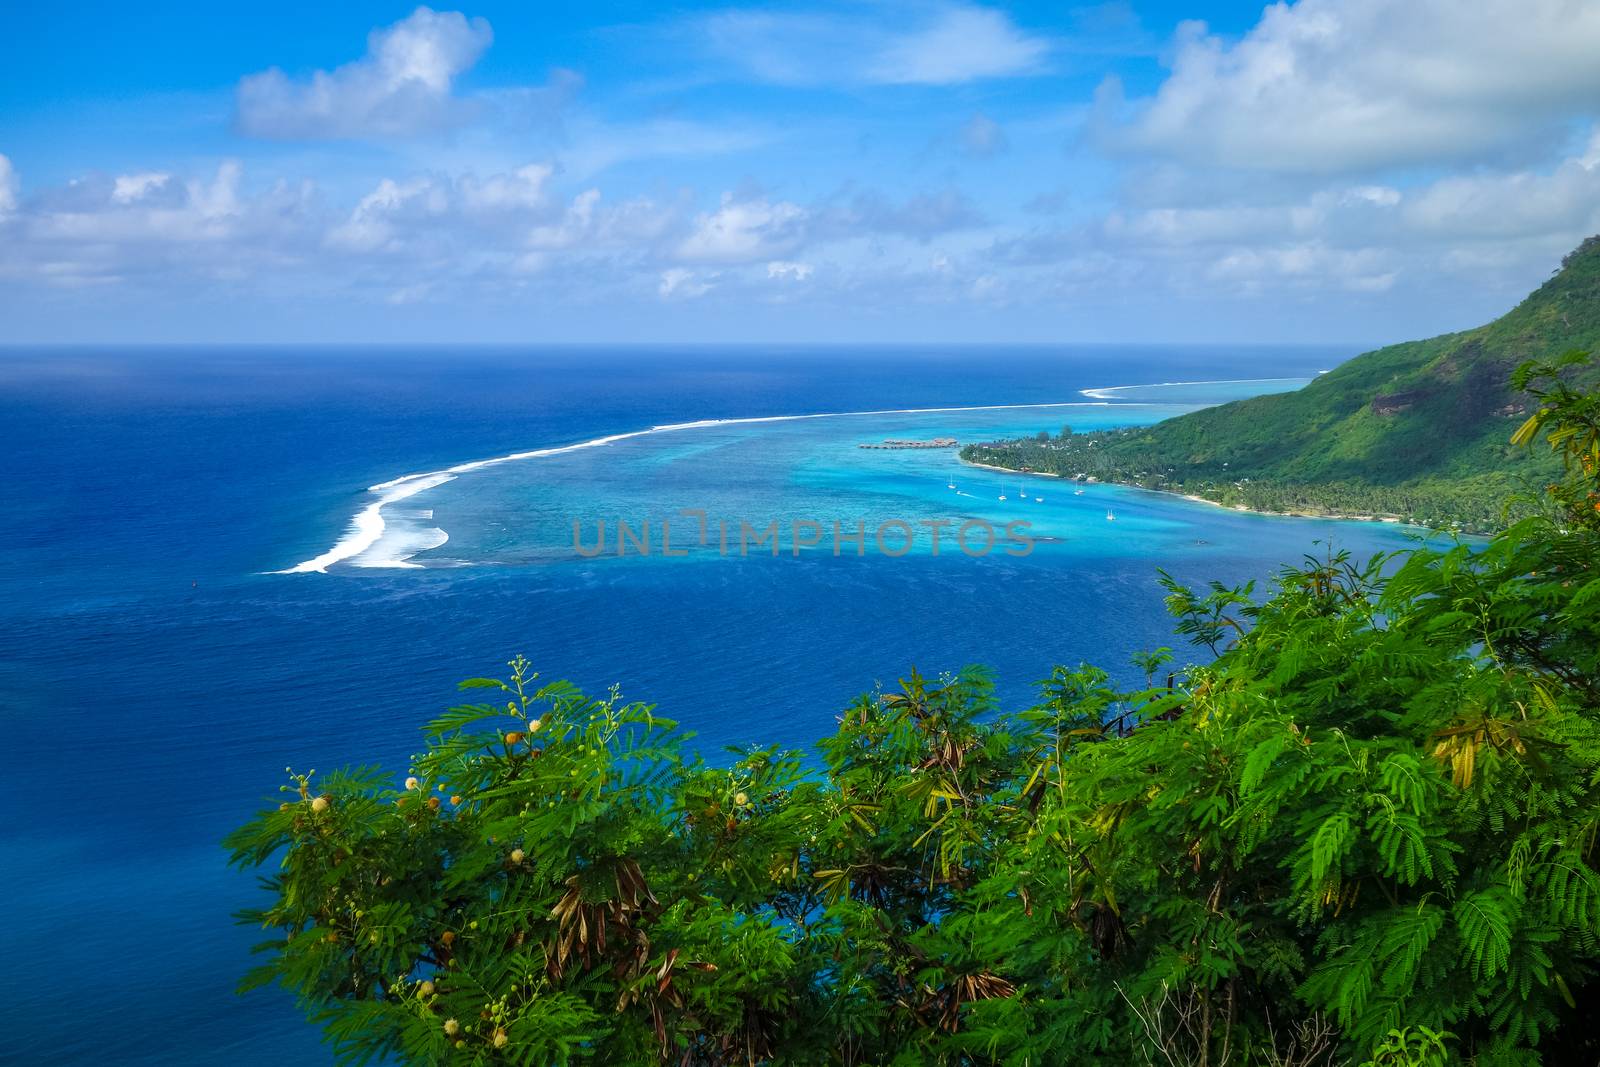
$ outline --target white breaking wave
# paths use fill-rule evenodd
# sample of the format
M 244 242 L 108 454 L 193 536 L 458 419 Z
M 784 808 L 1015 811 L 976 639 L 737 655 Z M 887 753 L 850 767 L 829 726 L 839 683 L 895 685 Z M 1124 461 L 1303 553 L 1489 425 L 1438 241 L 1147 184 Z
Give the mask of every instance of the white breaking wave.
M 367 568 L 405 568 L 420 569 L 424 565 L 410 561 L 412 557 L 420 553 L 438 548 L 450 541 L 448 533 L 441 528 L 430 527 L 401 532 L 398 536 L 388 530 L 371 551 L 352 560 L 352 566 Z M 381 557 L 377 553 L 379 549 L 383 550 Z
M 272 574 L 325 573 L 330 566 L 361 556 L 377 545 L 386 530 L 383 508 L 453 480 L 459 475 L 502 464 L 569 453 L 648 435 L 730 425 L 756 424 L 830 418 L 1093 406 L 1109 406 L 1102 400 L 1096 403 L 1064 402 L 894 409 L 700 420 L 656 426 L 646 429 L 613 434 L 574 444 L 530 450 L 460 464 L 440 470 L 407 475 L 368 487 L 378 497 L 355 515 L 344 537 L 323 554 Z M 409 561 L 413 554 L 443 545 L 449 538 L 444 530 L 435 528 L 431 533 L 436 542 L 419 547 L 421 541 L 406 544 L 404 553 L 385 554 L 390 558 L 357 561 L 353 566 L 418 568 L 422 565 Z
M 1247 384 L 1272 382 L 1309 381 L 1303 376 L 1290 376 L 1219 380 L 1179 381 L 1100 387 L 1080 390 L 1081 395 L 1097 399 L 1108 400 L 1117 399 L 1116 395 L 1127 390 L 1170 387 L 1233 384 Z

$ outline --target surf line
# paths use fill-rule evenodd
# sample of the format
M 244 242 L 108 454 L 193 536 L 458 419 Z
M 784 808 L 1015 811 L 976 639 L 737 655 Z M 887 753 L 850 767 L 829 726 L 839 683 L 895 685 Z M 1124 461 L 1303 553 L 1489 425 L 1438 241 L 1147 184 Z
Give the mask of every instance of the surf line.
M 1096 387 L 1079 390 L 1081 395 L 1102 400 L 1118 399 L 1114 394 L 1128 390 L 1137 389 L 1224 384 L 1245 384 L 1275 382 L 1308 382 L 1313 380 L 1304 376 L 1289 376 L 1236 379 L 1214 380 L 1179 381 Z
M 382 508 L 453 480 L 459 475 L 497 465 L 564 454 L 607 445 L 620 441 L 657 434 L 732 425 L 743 425 L 831 418 L 1005 410 L 1111 406 L 1106 400 L 873 410 L 699 420 L 653 426 L 649 428 L 608 435 L 573 444 L 529 450 L 455 465 L 440 470 L 406 475 L 371 486 L 367 491 L 378 496 L 354 516 L 344 536 L 323 554 L 271 574 L 325 573 L 330 566 L 360 556 L 378 543 L 386 528 Z M 388 562 L 388 566 L 419 566 L 397 560 Z

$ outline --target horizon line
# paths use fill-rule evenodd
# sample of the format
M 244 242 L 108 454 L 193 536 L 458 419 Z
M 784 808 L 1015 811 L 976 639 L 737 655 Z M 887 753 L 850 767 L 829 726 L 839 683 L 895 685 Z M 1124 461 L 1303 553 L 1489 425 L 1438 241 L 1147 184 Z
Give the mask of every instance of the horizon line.
M 383 348 L 563 348 L 596 347 L 633 348 L 689 347 L 712 348 L 783 347 L 802 348 L 895 348 L 932 347 L 955 348 L 1004 346 L 1037 348 L 1085 346 L 1133 347 L 1166 346 L 1197 348 L 1222 348 L 1383 346 L 1394 341 L 1348 340 L 1307 341 L 1303 340 L 1204 341 L 1182 340 L 1008 340 L 998 339 L 951 341 L 918 340 L 896 341 L 874 340 L 790 341 L 774 340 L 732 340 L 704 341 L 664 340 L 523 340 L 501 341 L 468 340 L 460 341 L 330 340 L 262 341 L 240 340 L 125 341 L 79 340 L 0 341 L 0 352 L 30 348 L 111 348 L 134 349 L 163 348 Z

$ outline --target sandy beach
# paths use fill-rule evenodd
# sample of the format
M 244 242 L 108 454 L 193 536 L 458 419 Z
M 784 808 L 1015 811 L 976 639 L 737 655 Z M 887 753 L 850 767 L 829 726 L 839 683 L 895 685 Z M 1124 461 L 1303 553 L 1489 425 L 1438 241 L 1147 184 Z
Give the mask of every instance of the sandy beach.
M 1352 514 L 1329 512 L 1295 511 L 1273 511 L 1220 502 L 1194 494 L 1111 481 L 1097 481 L 1089 484 L 1116 485 L 1124 488 L 1173 496 L 1214 507 L 1273 517 L 1331 519 L 1398 524 L 1403 522 L 1401 517 L 1393 515 Z M 959 459 L 964 466 L 986 469 L 1013 475 L 1029 477 L 1041 477 L 1062 480 L 1065 476 L 1049 472 L 1021 471 L 996 465 Z

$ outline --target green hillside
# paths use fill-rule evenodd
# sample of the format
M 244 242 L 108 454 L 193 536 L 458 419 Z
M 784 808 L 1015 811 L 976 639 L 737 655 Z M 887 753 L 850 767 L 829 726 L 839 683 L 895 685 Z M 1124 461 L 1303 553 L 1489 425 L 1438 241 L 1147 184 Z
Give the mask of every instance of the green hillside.
M 1384 348 L 1356 357 L 1295 392 L 1254 398 L 1204 410 L 1144 428 L 969 446 L 961 454 L 969 461 L 1069 476 L 1095 478 L 1199 495 L 1223 503 L 1265 510 L 1373 514 L 1484 529 L 1504 525 L 1508 499 L 1530 495 L 1555 476 L 1548 457 L 1512 447 L 1507 440 L 1527 413 L 1526 399 L 1510 388 L 1510 374 L 1522 360 L 1554 357 L 1571 348 L 1600 348 L 1600 237 L 1591 237 L 1565 259 L 1557 272 L 1511 312 L 1480 328 Z

